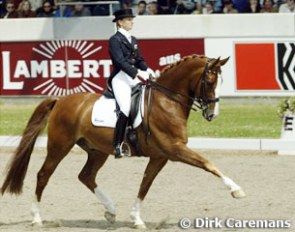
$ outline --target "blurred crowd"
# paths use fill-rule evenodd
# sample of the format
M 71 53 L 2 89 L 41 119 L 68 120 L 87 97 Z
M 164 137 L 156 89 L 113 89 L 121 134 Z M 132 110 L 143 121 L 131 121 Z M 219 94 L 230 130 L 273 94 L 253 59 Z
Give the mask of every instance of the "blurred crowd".
M 131 8 L 133 9 L 135 15 L 152 15 L 175 14 L 225 14 L 248 13 L 295 13 L 295 0 L 119 0 L 119 4 L 112 5 L 112 10 Z M 110 8 L 108 2 L 91 0 L 85 0 L 81 2 L 74 2 L 68 1 L 62 2 L 59 0 L 0 0 L 0 9 L 1 19 L 12 18 L 52 17 L 70 17 L 93 16 L 103 16 L 110 15 Z M 66 4 L 70 2 L 72 5 Z M 96 4 L 96 2 L 100 2 L 100 4 Z

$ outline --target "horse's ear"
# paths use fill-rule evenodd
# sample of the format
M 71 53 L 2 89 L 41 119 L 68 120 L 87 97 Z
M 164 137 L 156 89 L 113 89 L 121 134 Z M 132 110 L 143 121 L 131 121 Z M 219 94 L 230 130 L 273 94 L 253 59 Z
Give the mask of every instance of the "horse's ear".
M 226 64 L 230 57 L 227 57 L 227 58 L 220 60 L 220 64 L 222 67 L 225 63 Z
M 213 63 L 209 65 L 209 69 L 211 69 L 217 65 L 220 61 L 220 57 L 217 58 L 219 59 L 216 59 Z

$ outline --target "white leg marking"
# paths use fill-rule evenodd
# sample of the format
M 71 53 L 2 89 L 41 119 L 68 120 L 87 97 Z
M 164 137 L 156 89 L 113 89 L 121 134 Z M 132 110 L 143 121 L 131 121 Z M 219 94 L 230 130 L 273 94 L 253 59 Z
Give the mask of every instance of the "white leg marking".
M 95 194 L 97 197 L 103 204 L 106 210 L 104 215 L 107 221 L 111 223 L 114 223 L 116 220 L 116 212 L 115 207 L 111 198 L 105 194 L 102 190 L 97 187 L 94 190 Z
M 102 190 L 97 187 L 96 187 L 94 191 L 95 191 L 95 194 L 97 197 L 103 204 L 106 210 L 106 211 L 110 212 L 110 213 L 115 215 L 116 213 L 115 207 L 111 198 L 105 194 Z
M 134 226 L 137 228 L 146 228 L 144 223 L 140 216 L 140 210 L 142 202 L 138 197 L 133 205 L 132 210 L 130 214 L 131 218 L 134 222 Z
M 246 195 L 240 186 L 235 183 L 234 181 L 229 178 L 225 176 L 221 177 L 224 183 L 231 191 L 231 195 L 235 198 L 242 198 L 246 196 Z
M 225 176 L 221 177 L 224 183 L 231 191 L 235 191 L 240 189 L 242 188 L 238 185 L 231 179 Z
M 35 195 L 34 197 L 31 208 L 31 214 L 33 218 L 32 223 L 34 225 L 42 225 L 42 221 L 39 210 L 39 201 L 38 203 L 37 199 Z

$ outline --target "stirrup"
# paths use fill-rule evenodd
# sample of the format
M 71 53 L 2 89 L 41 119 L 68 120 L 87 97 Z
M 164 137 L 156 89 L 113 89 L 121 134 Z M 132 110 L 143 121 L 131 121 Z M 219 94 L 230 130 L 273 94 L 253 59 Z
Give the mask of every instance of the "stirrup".
M 114 149 L 114 153 L 115 159 L 118 159 L 124 157 L 124 154 L 122 152 L 122 143 L 119 147 L 119 145 L 116 145 Z
M 121 147 L 120 145 L 121 152 L 124 156 L 125 157 L 131 157 L 131 150 L 129 144 L 125 142 L 122 142 Z
M 130 157 L 131 155 L 131 151 L 130 147 L 127 142 L 122 142 L 120 146 L 116 146 L 114 150 L 114 154 L 116 159 L 118 159 L 124 157 Z

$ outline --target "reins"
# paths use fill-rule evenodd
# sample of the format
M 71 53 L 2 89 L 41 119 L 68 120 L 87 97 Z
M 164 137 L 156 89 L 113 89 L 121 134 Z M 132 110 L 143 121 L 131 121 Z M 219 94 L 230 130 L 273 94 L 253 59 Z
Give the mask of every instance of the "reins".
M 200 97 L 198 97 L 194 96 L 194 97 L 181 93 L 172 90 L 168 88 L 161 85 L 155 81 L 150 80 L 147 85 L 147 88 L 154 88 L 158 90 L 164 94 L 169 98 L 174 101 L 187 108 L 196 111 L 201 110 L 203 111 L 207 109 L 209 103 L 215 103 L 219 101 L 219 98 L 210 98 L 206 97 L 206 79 L 205 79 L 208 73 L 208 63 L 206 63 L 203 73 L 202 73 L 200 78 L 201 84 L 201 92 Z M 177 98 L 177 94 L 183 97 L 192 101 L 192 104 L 188 104 L 184 102 Z

